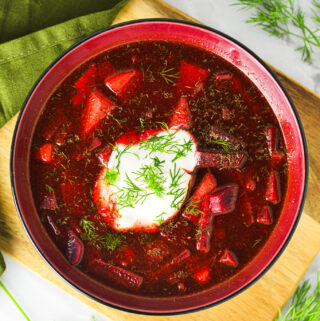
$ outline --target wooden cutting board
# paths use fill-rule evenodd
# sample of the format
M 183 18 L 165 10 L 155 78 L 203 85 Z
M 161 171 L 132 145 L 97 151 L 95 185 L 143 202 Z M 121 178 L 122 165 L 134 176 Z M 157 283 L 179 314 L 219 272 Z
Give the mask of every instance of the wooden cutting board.
M 152 319 L 163 320 L 179 320 L 194 321 L 198 320 L 261 321 L 271 321 L 276 316 L 278 309 L 286 303 L 318 252 L 320 248 L 320 223 L 320 198 L 319 194 L 320 182 L 320 162 L 318 156 L 319 144 L 317 123 L 320 119 L 320 97 L 279 71 L 273 68 L 293 99 L 302 119 L 308 141 L 310 165 L 309 186 L 309 191 L 303 214 L 297 229 L 287 248 L 275 264 L 261 279 L 248 289 L 234 298 L 220 305 L 203 311 L 182 316 L 162 317 L 153 317 L 130 314 L 107 307 L 90 299 L 74 289 L 64 281 L 43 261 L 30 242 L 19 220 L 13 201 L 11 193 L 9 170 L 9 163 L 11 139 L 17 116 L 10 120 L 0 131 L 0 248 L 17 261 L 61 288 L 74 297 L 89 305 L 97 311 L 113 320 L 122 321 L 128 320 L 147 321 Z M 120 12 L 114 23 L 144 18 L 164 17 L 196 21 L 190 17 L 159 0 L 131 0 L 127 6 Z

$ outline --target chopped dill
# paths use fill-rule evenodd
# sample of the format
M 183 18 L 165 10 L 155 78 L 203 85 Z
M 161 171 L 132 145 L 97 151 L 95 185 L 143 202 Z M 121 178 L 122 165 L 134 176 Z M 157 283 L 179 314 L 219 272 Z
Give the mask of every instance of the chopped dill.
M 81 239 L 85 240 L 99 248 L 103 248 L 108 250 L 113 251 L 123 242 L 123 238 L 122 234 L 108 233 L 104 235 L 100 235 L 96 233 L 96 228 L 94 222 L 83 218 L 80 223 L 84 231 L 81 235 Z
M 253 243 L 252 248 L 256 247 L 262 240 L 263 239 L 258 239 Z
M 209 229 L 209 225 L 208 227 L 201 229 L 199 228 L 196 233 L 196 237 L 199 236 L 200 233 Z
M 226 153 L 231 153 L 232 151 L 231 152 L 233 145 L 231 142 L 219 140 L 212 140 L 211 142 L 217 145 L 219 145 L 223 148 Z
M 45 183 L 45 188 L 51 193 L 55 192 L 54 191 L 52 187 L 50 185 L 46 184 Z

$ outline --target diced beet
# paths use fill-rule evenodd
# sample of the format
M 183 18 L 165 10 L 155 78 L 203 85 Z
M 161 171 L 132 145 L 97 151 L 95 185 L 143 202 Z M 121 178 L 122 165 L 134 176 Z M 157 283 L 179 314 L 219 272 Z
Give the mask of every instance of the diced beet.
M 48 222 L 52 229 L 55 235 L 60 235 L 61 233 L 61 231 L 58 225 L 56 224 L 51 216 L 51 215 L 48 214 L 46 217 Z
M 278 172 L 274 170 L 272 170 L 269 175 L 269 176 L 266 189 L 266 194 L 265 199 L 269 202 L 274 204 L 278 204 L 281 200 L 281 195 L 280 180 L 280 176 Z
M 83 110 L 82 128 L 85 134 L 87 134 L 97 126 L 101 120 L 114 110 L 115 104 L 110 100 L 105 97 L 100 93 L 94 90 L 89 96 L 86 102 L 84 112 Z
M 196 66 L 183 61 L 181 64 L 179 72 L 179 78 L 176 88 L 183 94 L 196 94 L 203 86 L 209 74 L 210 73 L 206 70 Z
M 75 233 L 75 232 L 71 230 L 67 230 L 67 258 L 69 262 L 73 265 L 78 265 L 81 261 L 83 256 L 84 250 L 84 246 L 82 242 L 79 238 Z
M 96 84 L 97 78 L 97 69 L 96 64 L 91 64 L 89 67 L 79 79 L 75 82 L 75 86 L 77 90 L 77 94 L 71 98 L 73 104 L 78 107 L 82 105 L 82 104 L 89 95 L 92 90 L 93 90 L 93 86 Z
M 41 134 L 44 139 L 49 140 L 51 139 L 57 130 L 67 119 L 63 112 L 59 109 L 55 111 L 45 124 L 41 131 Z
M 105 61 L 97 66 L 97 72 L 98 76 L 102 82 L 103 81 L 106 79 L 106 78 L 115 73 L 116 70 L 115 69 L 111 63 L 107 61 Z
M 89 152 L 92 151 L 97 148 L 101 145 L 101 140 L 98 138 L 96 137 L 95 136 L 88 147 L 88 150 Z
M 132 290 L 137 291 L 141 286 L 143 282 L 143 278 L 135 273 L 128 271 L 124 269 L 111 264 L 105 262 L 100 259 L 93 259 L 91 262 L 90 267 L 94 273 L 107 280 L 112 281 L 125 287 Z
M 254 191 L 256 188 L 256 182 L 252 179 L 248 178 L 245 182 L 245 186 L 248 191 Z
M 233 184 L 228 186 L 222 187 L 217 190 L 209 196 L 209 209 L 215 214 L 223 214 L 231 212 L 235 209 L 238 193 L 239 188 L 237 184 Z
M 98 154 L 98 158 L 101 163 L 103 166 L 107 166 L 108 164 L 108 162 L 112 152 L 112 147 L 109 145 L 108 145 Z
M 244 165 L 247 159 L 246 155 L 243 153 L 229 153 L 201 152 L 197 151 L 196 154 L 197 166 L 206 167 L 211 167 L 234 168 L 242 168 Z
M 216 180 L 212 174 L 208 173 L 206 173 L 200 184 L 198 186 L 192 197 L 191 202 L 193 202 L 196 207 L 201 211 L 203 211 L 203 205 L 202 203 L 206 195 L 207 195 L 213 191 L 214 191 L 217 186 L 217 184 Z M 189 212 L 191 211 L 187 209 L 183 212 L 183 216 L 184 216 L 190 219 L 195 223 L 199 222 L 200 216 L 200 214 L 196 215 L 192 213 Z M 200 211 L 196 211 L 197 214 Z
M 55 194 L 53 190 L 51 191 L 46 191 L 48 192 L 44 195 L 40 204 L 40 209 L 43 209 L 54 210 L 57 208 L 57 204 Z
M 185 249 L 167 263 L 161 266 L 160 269 L 156 270 L 155 273 L 158 276 L 162 276 L 167 275 L 179 269 L 180 266 L 188 260 L 191 256 L 191 254 L 189 250 L 187 249 Z
M 177 286 L 178 290 L 183 293 L 184 292 L 186 291 L 186 287 L 184 283 L 183 282 L 179 282 Z
M 271 156 L 276 150 L 277 152 L 279 141 L 279 133 L 277 128 L 273 127 L 267 127 L 265 130 L 266 137 L 269 154 Z
M 65 182 L 60 184 L 60 185 L 62 196 L 64 203 L 64 207 L 73 214 L 80 215 L 81 215 L 86 213 L 86 201 L 88 197 L 86 191 L 87 193 L 87 187 L 85 182 L 81 181 L 75 181 L 71 183 L 72 182 L 69 181 Z
M 52 156 L 53 148 L 52 144 L 48 143 L 45 144 L 41 146 L 40 147 L 37 152 L 37 158 L 41 161 L 45 163 L 50 163 L 52 160 Z
M 247 195 L 245 194 L 243 198 L 243 206 L 241 214 L 243 218 L 244 224 L 248 227 L 252 225 L 255 221 L 254 215 L 251 203 L 250 202 L 248 199 Z
M 179 128 L 190 128 L 191 126 L 191 114 L 188 103 L 186 98 L 182 97 L 183 98 L 180 98 L 178 102 L 173 108 L 174 112 L 171 118 L 169 125 L 170 128 L 178 129 Z
M 121 249 L 119 253 L 116 257 L 116 259 L 117 263 L 123 267 L 127 267 L 128 266 L 133 262 L 135 254 L 132 248 L 133 247 L 127 246 L 123 249 Z
M 226 249 L 225 249 L 219 259 L 219 262 L 225 265 L 232 267 L 237 267 L 238 265 L 238 260 L 234 253 Z
M 221 74 L 216 74 L 215 76 L 215 80 L 218 81 L 231 80 L 233 78 L 232 74 L 228 73 L 219 73 Z
M 207 253 L 210 251 L 211 245 L 210 241 L 211 241 L 212 228 L 214 213 L 210 210 L 209 209 L 209 196 L 208 194 L 205 198 L 203 208 L 203 213 L 201 216 L 199 224 L 199 232 L 197 236 L 197 240 L 196 247 L 198 251 L 201 251 Z
M 182 263 L 187 259 L 191 256 L 189 255 L 191 255 L 189 250 L 187 249 L 186 249 L 181 252 L 175 257 L 171 260 L 170 264 L 173 265 L 178 265 Z
M 212 126 L 212 127 L 210 135 L 214 140 L 222 141 L 231 143 L 232 145 L 232 149 L 234 149 L 245 148 L 246 146 L 245 142 L 242 140 L 238 138 L 237 138 L 226 131 L 217 126 Z
M 286 157 L 285 153 L 281 151 L 276 151 L 272 153 L 271 160 L 271 164 L 273 168 L 276 168 L 280 166 L 284 161 Z
M 210 271 L 209 267 L 205 267 L 199 270 L 195 273 L 195 278 L 198 282 L 203 284 L 208 282 L 210 279 Z
M 65 139 L 68 134 L 69 130 L 71 129 L 72 123 L 66 119 L 56 131 L 53 137 L 54 142 L 59 146 L 62 146 L 64 143 Z
M 141 84 L 142 80 L 142 71 L 135 69 L 131 69 L 124 72 L 119 73 L 110 77 L 106 78 L 104 82 L 107 87 L 114 93 L 118 96 L 119 99 L 123 101 L 133 96 Z
M 257 216 L 257 222 L 261 224 L 267 225 L 271 225 L 273 222 L 273 216 L 271 207 L 267 205 L 266 207 L 265 205 Z
M 125 144 L 123 145 L 137 144 L 142 141 L 147 139 L 156 134 L 160 130 L 152 129 L 147 129 L 147 130 L 140 132 L 141 131 L 131 130 L 128 131 L 117 139 L 116 144 Z

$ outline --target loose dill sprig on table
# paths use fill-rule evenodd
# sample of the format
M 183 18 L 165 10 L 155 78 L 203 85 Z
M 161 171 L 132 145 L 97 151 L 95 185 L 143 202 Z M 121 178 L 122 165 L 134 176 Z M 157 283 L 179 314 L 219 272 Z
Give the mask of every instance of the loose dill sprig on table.
M 164 68 L 164 69 L 159 72 L 159 73 L 162 77 L 166 83 L 168 85 L 173 84 L 175 79 L 179 78 L 179 72 L 174 72 L 174 68 Z
M 292 298 L 291 306 L 287 312 L 283 316 L 279 309 L 279 314 L 275 321 L 315 321 L 320 320 L 320 285 L 319 272 L 317 278 L 317 283 L 315 289 L 311 292 L 311 286 L 309 281 L 306 281 L 301 285 L 297 288 Z
M 320 48 L 320 28 L 312 28 L 306 24 L 305 14 L 299 4 L 293 0 L 238 0 L 231 5 L 237 5 L 242 7 L 242 9 L 254 9 L 257 11 L 245 22 L 257 24 L 262 27 L 262 29 L 272 35 L 282 38 L 288 35 L 301 39 L 301 46 L 296 49 L 301 52 L 303 61 L 310 61 L 314 48 Z M 313 3 L 313 18 L 316 24 L 320 22 L 320 5 L 318 1 L 314 0 Z

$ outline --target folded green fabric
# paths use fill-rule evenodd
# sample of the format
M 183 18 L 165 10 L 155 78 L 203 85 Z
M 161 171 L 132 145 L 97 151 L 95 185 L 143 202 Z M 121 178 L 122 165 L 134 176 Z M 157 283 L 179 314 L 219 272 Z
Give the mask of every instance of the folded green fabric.
M 76 42 L 88 35 L 110 25 L 121 8 L 126 4 L 128 0 L 103 1 L 99 0 L 28 0 L 12 0 L 4 1 L 0 0 L 0 42 L 18 36 L 25 36 L 0 44 L 0 126 L 4 125 L 10 118 L 18 112 L 33 84 L 50 63 L 60 54 Z M 27 33 L 70 18 L 74 19 L 28 34 Z M 91 12 L 96 12 L 91 14 L 83 15 Z M 42 4 L 37 8 L 37 3 Z

